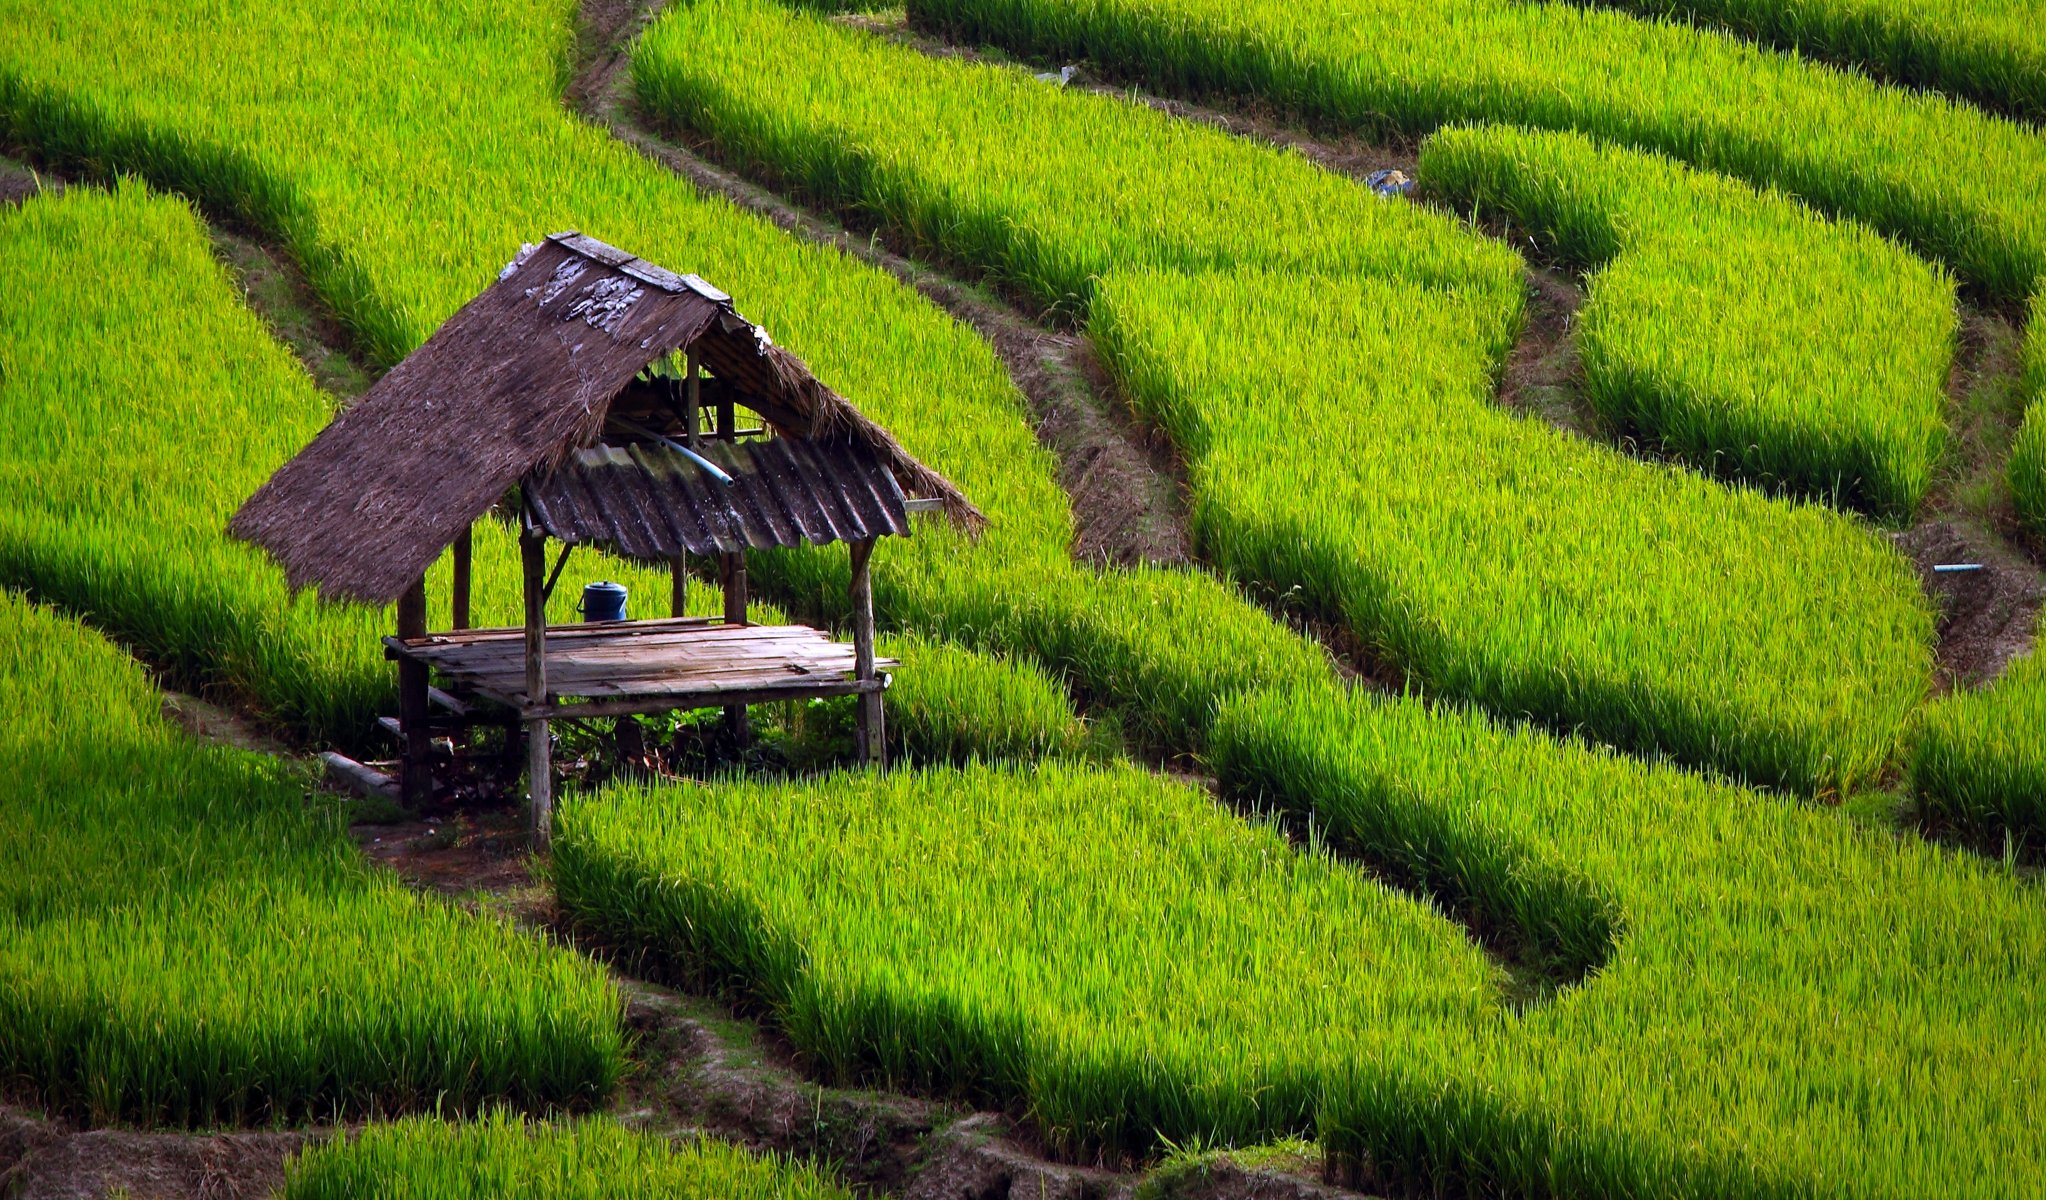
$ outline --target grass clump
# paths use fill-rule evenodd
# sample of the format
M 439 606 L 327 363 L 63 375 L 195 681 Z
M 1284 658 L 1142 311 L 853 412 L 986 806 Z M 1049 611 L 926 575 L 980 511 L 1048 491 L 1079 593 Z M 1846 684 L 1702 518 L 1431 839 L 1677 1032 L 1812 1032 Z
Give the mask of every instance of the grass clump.
M 642 1200 L 849 1200 L 850 1194 L 812 1167 L 771 1157 L 758 1157 L 726 1143 L 703 1138 L 678 1145 L 647 1133 L 630 1131 L 608 1116 L 563 1124 L 539 1124 L 496 1112 L 472 1122 L 455 1124 L 420 1118 L 369 1126 L 358 1135 L 313 1146 L 290 1160 L 280 1200 Z
M 533 1107 L 592 1104 L 608 1096 L 624 1064 L 618 998 L 602 971 L 537 939 L 409 893 L 390 875 L 369 871 L 341 830 L 337 812 L 307 805 L 302 781 L 266 758 L 192 743 L 158 716 L 158 700 L 133 663 L 99 638 L 7 592 L 0 599 L 0 755 L 10 766 L 0 785 L 0 1077 L 25 1098 L 78 1121 L 194 1126 L 296 1122 L 437 1106 L 460 1112 L 490 1101 Z
M 1576 326 L 1591 402 L 1617 430 L 1641 437 L 1709 473 L 1908 521 L 1927 491 L 1946 440 L 1944 390 L 1958 335 L 1955 288 L 1945 273 L 1859 226 L 1819 218 L 1790 198 L 1682 167 L 1660 156 L 1601 145 L 1579 135 L 1489 127 L 1447 129 L 1428 140 L 1421 156 L 1422 178 L 1454 203 L 1511 218 L 1572 264 L 1595 272 Z
M 1936 702 L 1925 709 L 1910 764 L 1910 784 L 1927 816 L 1977 834 L 2010 831 L 2023 840 L 2046 841 L 2046 661 L 2036 652 L 2014 660 L 1995 683 L 1980 691 L 1959 691 Z
M 2040 291 L 2033 297 L 2024 351 L 2023 384 L 2029 402 L 2013 446 L 2007 470 L 2017 516 L 2033 538 L 2046 537 L 2046 279 L 2042 279 Z
M 992 659 L 961 647 L 910 634 L 881 638 L 878 651 L 905 663 L 884 696 L 890 740 L 900 755 L 919 763 L 963 762 L 973 757 L 1024 761 L 1084 755 L 1097 749 L 1096 741 L 1057 682 L 1028 662 Z
M 1020 72 L 934 60 L 809 16 L 742 0 L 711 0 L 665 16 L 641 44 L 633 64 L 643 101 L 843 207 L 879 216 L 914 239 L 1037 292 L 1046 303 L 1085 294 L 1089 325 L 1139 408 L 1162 423 L 1192 463 L 1195 532 L 1204 554 L 1230 574 L 1347 627 L 1431 689 L 1804 790 L 1844 786 L 1880 772 L 1929 677 L 1930 616 L 1902 559 L 1850 522 L 1639 463 L 1497 411 L 1488 394 L 1521 312 L 1518 260 L 1446 218 L 1379 199 L 1306 163 L 1132 106 L 1044 87 Z

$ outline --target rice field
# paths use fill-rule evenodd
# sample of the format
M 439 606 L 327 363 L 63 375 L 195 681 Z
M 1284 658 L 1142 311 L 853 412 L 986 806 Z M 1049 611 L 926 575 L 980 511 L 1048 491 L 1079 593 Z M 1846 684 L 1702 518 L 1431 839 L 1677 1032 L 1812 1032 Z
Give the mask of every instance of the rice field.
M 2008 303 L 2025 300 L 2046 276 L 2046 216 L 2032 200 L 2046 187 L 2046 146 L 2030 128 L 1935 95 L 1913 93 L 1753 46 L 1727 35 L 1570 4 L 1525 5 L 1511 0 L 1307 0 L 1087 0 L 917 0 L 907 6 L 911 22 L 965 42 L 1060 60 L 1084 59 L 1169 94 L 1251 96 L 1331 126 L 1424 134 L 1451 123 L 1495 123 L 1581 132 L 1796 195 L 1823 212 L 1857 219 L 1951 268 L 1961 279 Z M 1928 168 L 1946 162 L 1995 163 L 1995 170 L 1963 172 Z
M 692 1057 L 615 976 L 651 973 L 763 1028 L 808 1079 L 1003 1113 L 1025 1153 L 1137 1172 L 1218 1148 L 1311 1138 L 1329 1173 L 1375 1196 L 2029 1198 L 2046 1175 L 2038 833 L 2046 813 L 2037 656 L 1983 690 L 1945 690 L 1949 631 L 1890 533 L 1972 520 L 2022 560 L 2046 518 L 2046 417 L 1986 435 L 1957 382 L 1989 369 L 1981 323 L 2030 316 L 2027 389 L 2046 398 L 2046 145 L 2032 126 L 2028 15 L 1967 3 L 1385 0 L 914 0 L 907 20 L 952 59 L 894 40 L 895 13 L 843 22 L 757 0 L 670 5 L 633 45 L 592 46 L 576 0 L 222 3 L 0 0 L 0 152 L 68 173 L 67 191 L 0 205 L 0 862 L 0 1086 L 78 1124 L 180 1129 L 327 1126 L 288 1165 L 282 1197 L 850 1196 L 838 1167 L 752 1153 L 701 1134 Z M 573 227 L 713 282 L 994 518 L 978 541 L 929 523 L 876 559 L 895 768 L 571 786 L 538 879 L 568 931 L 616 952 L 601 965 L 545 935 L 411 890 L 363 861 L 307 766 L 195 742 L 166 724 L 144 671 L 253 710 L 303 749 L 358 743 L 390 701 L 381 612 L 287 596 L 276 567 L 223 534 L 227 514 L 334 411 L 208 245 L 229 224 L 288 255 L 370 368 L 394 365 L 536 234 Z M 1184 511 L 1198 561 L 1176 568 L 1083 568 L 1061 470 L 994 345 L 890 275 L 706 193 L 574 113 L 571 76 L 615 50 L 639 120 L 715 154 L 754 183 L 910 251 L 962 293 L 980 288 L 1039 322 L 1043 348 L 1085 338 Z M 1080 59 L 1080 69 L 1341 139 L 1399 133 L 1420 156 L 1417 200 L 1387 200 L 1297 154 L 1036 72 Z M 1530 264 L 1584 273 L 1586 303 L 1561 329 L 1598 428 L 1580 434 L 1498 402 L 1530 334 Z M 755 555 L 755 589 L 800 620 L 847 620 L 843 553 Z M 479 614 L 509 620 L 518 576 L 505 531 L 485 521 L 477 552 Z M 642 612 L 666 577 L 578 551 L 556 617 L 583 578 L 624 579 Z M 790 719 L 828 746 L 844 711 L 825 701 Z M 897 1144 L 915 1188 L 940 1126 Z
M 813 786 L 607 790 L 564 809 L 555 862 L 559 898 L 585 922 L 663 956 L 677 973 L 769 1011 L 814 1068 L 830 1080 L 923 1089 L 1027 1109 L 1052 1138 L 1085 1153 L 1314 1134 L 1337 1159 L 1371 1163 L 1371 1185 L 1570 1195 L 2020 1195 L 2041 1167 L 2028 1128 L 2046 1047 L 2031 964 L 2046 947 L 2046 924 L 2030 887 L 1974 862 L 1815 810 L 1414 703 L 1362 701 L 1332 690 L 1232 701 L 1215 733 L 1215 763 L 1226 790 L 1311 815 L 1330 850 L 1294 845 L 1187 788 L 1124 768 L 1014 767 L 837 776 Z M 1353 846 L 1508 924 L 1545 921 L 1558 949 L 1596 950 L 1595 972 L 1543 1003 L 1511 1007 L 1500 971 L 1436 910 L 1376 883 L 1338 854 Z
M 1946 444 L 1945 388 L 1958 333 L 1955 286 L 1946 273 L 1860 226 L 1820 219 L 1789 198 L 1575 135 L 1491 127 L 1446 129 L 1425 143 L 1420 177 L 1457 209 L 1504 215 L 1562 260 L 1591 274 L 1588 299 L 1574 324 L 1589 400 L 1608 423 L 1706 473 L 1907 523 L 1929 488 Z
M 573 228 L 715 279 L 743 279 L 740 307 L 973 498 L 995 523 L 977 545 L 935 525 L 877 555 L 877 603 L 888 621 L 998 654 L 1031 656 L 1119 714 L 1129 736 L 1171 752 L 1198 741 L 1219 693 L 1277 681 L 1325 678 L 1324 656 L 1202 574 L 1173 571 L 1088 572 L 1071 563 L 1071 510 L 1000 366 L 985 343 L 882 273 L 801 243 L 683 182 L 561 110 L 559 66 L 572 43 L 571 4 L 550 0 L 485 19 L 457 1 L 388 11 L 312 5 L 222 6 L 197 17 L 173 3 L 48 6 L 37 0 L 8 0 L 0 14 L 19 36 L 0 48 L 0 139 L 32 148 L 43 160 L 92 172 L 131 171 L 278 240 L 373 362 L 392 364 L 489 279 L 534 232 Z M 847 573 L 842 552 L 759 556 L 748 566 L 757 592 L 797 616 L 841 613 Z M 303 57 L 297 46 L 340 40 L 352 53 Z M 117 42 L 137 48 L 109 63 L 92 48 Z M 228 45 L 256 69 L 220 68 Z M 298 100 L 277 99 L 287 80 Z
M 260 756 L 196 743 L 163 721 L 157 694 L 123 652 L 73 623 L 0 591 L 0 759 L 9 765 L 0 783 L 0 1073 L 13 1095 L 79 1121 L 174 1125 L 279 1124 L 420 1109 L 460 1112 L 489 1102 L 580 1107 L 607 1099 L 624 1064 L 618 994 L 600 969 L 531 935 L 422 897 L 363 865 L 331 806 L 307 805 L 306 778 Z
M 2029 7 L 2013 0 L 1823 0 L 1795 5 L 1778 0 L 1601 0 L 1611 6 L 1646 15 L 1725 28 L 1799 53 L 1867 71 L 1880 78 L 1939 91 L 2028 119 L 2046 117 L 2046 38 Z
M 1192 467 L 1194 529 L 1204 555 L 1224 571 L 1350 629 L 1427 689 L 1795 789 L 1835 790 L 1873 778 L 1895 754 L 1905 718 L 1923 697 L 1929 618 L 1901 559 L 1849 520 L 1647 465 L 1496 408 L 1489 393 L 1521 312 L 1514 260 L 1458 223 L 1414 206 L 1393 206 L 1306 162 L 1111 100 L 1048 89 L 1020 72 L 945 62 L 764 3 L 709 0 L 665 17 L 640 44 L 633 70 L 642 102 L 836 207 L 864 213 L 1053 307 L 1083 298 L 1088 326 L 1134 405 L 1168 431 Z M 1887 443 L 1922 490 L 1939 443 L 1941 388 L 1953 338 L 1952 292 L 1939 275 L 1868 236 L 1860 249 L 1920 286 L 1890 312 L 1897 324 L 1844 346 L 1896 340 L 1895 406 L 1842 381 L 1889 429 Z M 1651 358 L 1685 351 L 1630 306 L 1613 334 L 1588 314 L 1587 356 L 1618 338 L 1643 374 L 1677 375 Z M 1793 434 L 1769 440 L 1767 451 L 1822 473 L 1817 448 Z M 1642 222 L 1616 200 L 1586 203 L 1632 229 Z M 1754 426 L 1693 439 L 1693 445 L 1742 441 Z M 1307 458 L 1325 465 L 1305 478 L 1292 467 Z M 1707 372 L 1710 352 L 1697 353 L 1691 379 Z M 1824 424 L 1823 402 L 1802 419 Z

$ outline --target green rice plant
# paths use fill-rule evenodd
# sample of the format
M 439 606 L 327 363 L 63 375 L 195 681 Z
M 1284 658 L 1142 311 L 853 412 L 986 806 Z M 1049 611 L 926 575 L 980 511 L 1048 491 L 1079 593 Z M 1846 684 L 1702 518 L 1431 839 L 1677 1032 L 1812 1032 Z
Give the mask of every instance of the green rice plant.
M 1421 135 L 1451 123 L 1495 123 L 1581 132 L 1784 191 L 1827 213 L 1857 219 L 1946 264 L 1965 281 L 2004 301 L 2023 301 L 2046 271 L 2046 145 L 2036 131 L 1931 94 L 1915 94 L 1707 31 L 1569 4 L 1487 0 L 909 0 L 909 20 L 966 42 L 1061 61 L 1081 60 L 1170 94 L 1244 96 L 1334 127 Z
M 1881 78 L 1934 89 L 2035 120 L 2046 117 L 2046 37 L 2034 9 L 2018 0 L 1633 0 L 1593 0 L 1649 16 L 1711 23 L 1801 54 L 1867 70 Z
M 1521 284 L 1513 257 L 1429 211 L 1387 203 L 1302 161 L 1137 107 L 1042 86 L 1020 72 L 931 59 L 825 21 L 742 0 L 707 0 L 667 16 L 644 37 L 633 62 L 642 102 L 840 207 L 876 216 L 913 239 L 1059 305 L 1076 296 L 1133 403 L 1162 424 L 1192 464 L 1195 532 L 1204 555 L 1228 573 L 1351 629 L 1431 689 L 1803 790 L 1845 786 L 1881 771 L 1928 680 L 1930 617 L 1904 561 L 1852 522 L 1639 463 L 1497 410 L 1488 394 L 1518 317 Z
M 1299 854 L 1274 830 L 1238 820 L 1195 786 L 1168 782 L 1128 766 L 1041 765 L 840 774 L 811 785 L 732 783 L 710 788 L 616 788 L 574 799 L 560 809 L 554 868 L 557 897 L 576 920 L 656 954 L 677 977 L 728 991 L 769 1011 L 813 1069 L 832 1081 L 926 1088 L 979 1103 L 1025 1105 L 1050 1141 L 1067 1149 L 1147 1150 L 1159 1136 L 1232 1142 L 1312 1128 L 1324 1063 L 1381 1061 L 1427 1030 L 1486 1024 L 1502 979 L 1452 923 L 1324 855 Z
M 314 1145 L 289 1160 L 280 1200 L 774 1200 L 850 1200 L 850 1194 L 809 1165 L 750 1154 L 727 1143 L 705 1138 L 677 1144 L 647 1133 L 630 1131 L 608 1116 L 561 1124 L 528 1123 L 496 1111 L 472 1122 L 453 1124 L 418 1117 L 368 1127 L 356 1135 Z
M 162 721 L 158 697 L 132 661 L 98 637 L 7 592 L 0 596 L 0 759 L 9 765 L 0 783 L 0 1075 L 16 1093 L 75 1120 L 184 1125 L 296 1121 L 419 1108 L 469 1109 L 489 1101 L 532 1107 L 592 1104 L 608 1096 L 624 1064 L 618 998 L 601 969 L 507 926 L 410 893 L 391 876 L 366 868 L 330 808 L 308 806 L 301 779 L 269 759 L 192 742 Z
M 1957 338 L 1955 286 L 1945 273 L 1856 224 L 1825 221 L 1788 197 L 1682 167 L 1663 157 L 1604 145 L 1579 135 L 1488 127 L 1445 129 L 1424 144 L 1421 179 L 1458 206 L 1508 216 L 1573 265 L 1596 272 L 1575 326 L 1591 401 L 1605 419 L 1710 473 L 1852 506 L 1892 520 L 1908 520 L 1925 494 L 1945 442 L 1945 385 Z
M 2046 536 L 2046 280 L 2032 300 L 2024 357 L 2024 384 L 2028 405 L 2006 467 L 2018 519 L 2034 537 Z
M 962 762 L 972 758 L 1030 760 L 1081 755 L 1092 750 L 1088 729 L 1057 682 L 1024 660 L 990 660 L 979 653 L 916 635 L 896 635 L 880 638 L 879 653 L 900 659 L 907 666 L 894 675 L 884 696 L 889 741 L 910 761 L 928 763 Z
M 932 524 L 877 551 L 876 597 L 882 623 L 1038 661 L 1068 676 L 1088 703 L 1121 710 L 1129 735 L 1175 751 L 1197 741 L 1219 694 L 1272 681 L 1326 678 L 1324 656 L 1207 576 L 1173 571 L 1087 573 L 1070 562 L 1071 512 L 1010 384 L 987 345 L 887 275 L 798 241 L 687 184 L 561 110 L 562 64 L 573 45 L 574 3 L 552 0 L 483 17 L 461 0 L 335 8 L 310 2 L 218 5 L 200 16 L 172 0 L 46 6 L 33 0 L 0 0 L 0 21 L 15 35 L 0 45 L 0 138 L 44 160 L 95 173 L 132 170 L 278 240 L 376 363 L 394 363 L 491 278 L 524 240 L 571 226 L 715 282 L 918 455 L 957 482 L 995 521 L 978 544 Z M 279 682 L 258 695 L 288 716 L 333 705 L 320 736 L 345 737 L 386 684 L 368 673 L 381 623 L 368 618 L 278 651 L 280 662 L 256 669 L 220 650 L 274 616 L 277 578 L 250 556 L 237 571 L 195 570 L 169 598 L 232 587 L 235 618 L 204 626 L 197 656 L 238 683 L 272 670 Z M 212 497 L 198 542 L 125 569 L 127 522 L 93 533 L 75 523 L 44 538 L 53 548 L 7 576 L 97 615 L 117 605 L 159 621 L 164 598 L 146 580 L 167 561 L 244 553 L 210 548 L 219 522 L 272 464 L 251 453 L 247 476 Z M 804 618 L 842 616 L 847 572 L 842 548 L 754 556 L 750 572 L 763 593 Z M 573 560 L 653 595 L 663 586 L 598 557 Z M 518 578 L 495 531 L 477 569 Z M 479 603 L 498 613 L 517 595 L 479 578 Z M 93 353 L 63 356 L 74 383 L 94 382 Z M 320 419 L 309 388 L 295 388 L 304 438 Z M 260 423 L 235 409 L 215 410 L 238 433 Z
M 1368 1161 L 1374 1185 L 1429 1194 L 1768 1196 L 2022 1195 L 2045 1163 L 2030 1132 L 2046 1043 L 2033 964 L 2046 949 L 2046 926 L 2028 886 L 1942 849 L 1861 829 L 1833 814 L 1418 703 L 1356 697 L 1331 687 L 1230 700 L 1212 739 L 1223 784 L 1246 803 L 1282 805 L 1335 846 L 1427 885 L 1439 903 L 1574 937 L 1593 973 L 1536 1006 L 1509 1007 L 1506 980 L 1440 914 L 1369 881 L 1353 867 L 1230 816 L 1197 791 L 1121 767 L 992 767 L 835 776 L 816 784 L 606 790 L 563 807 L 556 862 L 558 896 L 576 919 L 660 955 L 676 974 L 760 1005 L 827 1079 L 921 1088 L 1025 1109 L 1068 1151 L 1142 1153 L 1165 1144 L 1229 1145 L 1313 1132 L 1342 1164 Z
M 1927 815 L 1976 833 L 2009 832 L 2028 842 L 2046 835 L 2046 661 L 2035 652 L 2012 661 L 1995 684 L 1978 691 L 1959 691 L 1926 706 L 1909 765 L 1911 787 Z

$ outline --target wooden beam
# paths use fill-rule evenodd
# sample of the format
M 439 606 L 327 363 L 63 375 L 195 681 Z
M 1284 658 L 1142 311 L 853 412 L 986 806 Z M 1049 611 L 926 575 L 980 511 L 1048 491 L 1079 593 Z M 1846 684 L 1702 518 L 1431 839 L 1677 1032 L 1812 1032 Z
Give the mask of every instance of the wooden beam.
M 743 625 L 747 624 L 748 596 L 747 566 L 743 551 L 720 554 L 724 622 L 728 625 Z M 750 744 L 751 732 L 745 705 L 740 703 L 726 705 L 724 711 L 725 721 L 728 731 L 736 743 L 742 746 Z M 721 411 L 721 426 L 729 416 Z
M 400 659 L 398 670 L 401 738 L 400 794 L 403 805 L 416 808 L 431 802 L 433 795 L 433 774 L 429 720 L 430 668 L 422 661 Z M 397 606 L 397 633 L 400 638 L 425 636 L 427 622 L 425 582 L 422 575 L 400 597 Z
M 876 541 L 868 539 L 851 543 L 851 577 L 850 592 L 855 653 L 854 679 L 864 682 L 876 679 L 874 618 L 872 605 L 871 560 Z M 856 743 L 861 763 L 885 768 L 885 715 L 882 695 L 879 690 L 861 692 L 856 730 Z
M 522 715 L 529 721 L 543 715 L 552 718 L 590 718 L 683 711 L 722 705 L 729 702 L 750 704 L 882 692 L 889 681 L 883 676 L 865 681 L 847 679 L 744 689 L 725 688 L 713 691 L 576 703 L 559 703 L 526 708 Z
M 736 422 L 736 410 L 730 386 L 719 387 L 716 411 L 715 435 L 719 440 L 730 441 L 735 440 L 737 431 Z
M 379 798 L 392 801 L 399 800 L 400 786 L 387 775 L 336 752 L 328 751 L 321 754 L 326 777 L 366 798 Z
M 680 618 L 685 617 L 688 575 L 687 554 L 678 554 L 671 561 L 671 617 Z
M 522 523 L 520 539 L 524 580 L 525 620 L 525 658 L 526 692 L 529 697 L 545 698 L 546 690 L 545 636 L 546 632 L 544 535 L 528 513 Z M 533 836 L 535 847 L 545 851 L 551 840 L 551 753 L 548 718 L 539 715 L 527 721 L 527 762 Z
M 683 402 L 685 442 L 692 449 L 698 447 L 700 420 L 700 361 L 695 350 L 691 349 L 686 356 L 687 370 Z
M 463 630 L 471 628 L 471 595 L 473 536 L 473 526 L 463 530 L 453 545 L 451 595 L 451 614 L 450 629 Z

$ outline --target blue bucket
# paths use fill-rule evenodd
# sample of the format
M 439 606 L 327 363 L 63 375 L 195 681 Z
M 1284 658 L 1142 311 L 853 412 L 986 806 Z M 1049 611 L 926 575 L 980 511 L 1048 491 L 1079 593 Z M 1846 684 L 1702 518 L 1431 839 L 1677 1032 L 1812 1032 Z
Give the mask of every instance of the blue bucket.
M 623 585 L 608 580 L 586 584 L 580 608 L 586 622 L 622 621 L 626 618 L 628 591 Z

